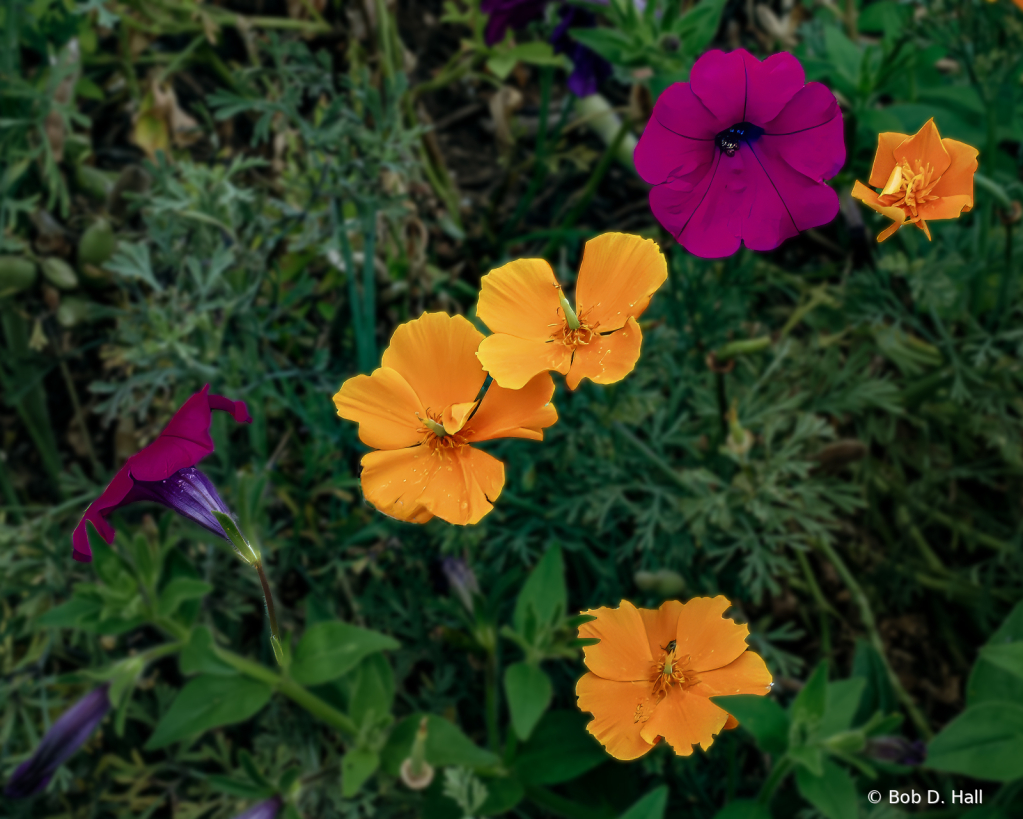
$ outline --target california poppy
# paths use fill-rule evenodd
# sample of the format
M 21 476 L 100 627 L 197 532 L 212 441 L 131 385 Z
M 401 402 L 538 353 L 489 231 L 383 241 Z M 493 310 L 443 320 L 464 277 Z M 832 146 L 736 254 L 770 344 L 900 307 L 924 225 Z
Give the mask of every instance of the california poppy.
M 914 136 L 888 132 L 879 134 L 878 146 L 869 182 L 879 193 L 857 181 L 851 194 L 874 210 L 894 220 L 878 237 L 879 243 L 888 238 L 907 222 L 913 223 L 931 239 L 927 220 L 956 218 L 973 207 L 973 178 L 978 166 L 978 150 L 966 144 L 948 138 L 942 139 L 932 118 L 927 121 Z
M 365 497 L 380 511 L 399 520 L 422 523 L 435 516 L 454 524 L 476 523 L 491 510 L 504 485 L 504 467 L 501 461 L 469 444 L 499 438 L 543 439 L 543 429 L 557 421 L 556 409 L 549 403 L 555 387 L 549 375 L 537 375 L 516 392 L 491 383 L 482 399 L 478 396 L 487 376 L 475 354 L 484 336 L 463 317 L 429 312 L 398 327 L 382 357 L 382 366 L 370 375 L 359 375 L 345 381 L 333 398 L 339 417 L 359 423 L 359 439 L 376 450 L 363 457 L 361 481 Z
M 667 276 L 666 260 L 655 242 L 632 235 L 611 232 L 587 241 L 576 285 L 576 305 L 573 311 L 547 262 L 540 259 L 524 259 L 508 263 L 482 277 L 477 315 L 495 334 L 483 340 L 477 355 L 485 368 L 502 387 L 518 390 L 538 374 L 552 369 L 565 375 L 569 389 L 575 389 L 584 377 L 605 385 L 621 380 L 636 366 L 643 336 L 636 320 Z
M 108 693 L 108 685 L 104 684 L 88 693 L 58 718 L 46 733 L 32 755 L 18 766 L 6 784 L 4 791 L 5 796 L 11 799 L 26 798 L 42 791 L 50 781 L 57 769 L 73 755 L 90 737 L 112 708 Z
M 115 531 L 106 518 L 116 509 L 140 501 L 154 501 L 170 508 L 221 538 L 228 539 L 211 511 L 229 513 L 211 481 L 194 466 L 215 450 L 209 432 L 213 410 L 228 411 L 237 422 L 252 423 L 245 402 L 232 400 L 220 395 L 210 395 L 208 383 L 185 402 L 154 441 L 127 460 L 104 491 L 88 508 L 73 533 L 73 558 L 81 563 L 93 560 L 86 525 L 90 521 L 105 542 L 113 544 Z
M 579 627 L 580 638 L 598 638 L 600 642 L 582 649 L 588 671 L 576 686 L 579 708 L 595 716 L 586 726 L 612 756 L 622 760 L 638 759 L 663 737 L 679 755 L 689 755 L 697 743 L 706 751 L 719 731 L 738 723 L 708 698 L 721 695 L 768 693 L 773 679 L 761 657 L 746 648 L 747 627 L 721 617 L 731 604 L 724 596 L 693 599 L 686 603 L 667 601 L 657 610 L 638 609 L 625 599 L 616 610 L 604 607 L 582 613 L 597 617 Z
M 634 153 L 637 173 L 652 186 L 649 205 L 656 218 L 689 252 L 707 259 L 735 254 L 742 242 L 751 250 L 769 251 L 799 232 L 832 221 L 839 209 L 838 194 L 823 181 L 836 175 L 846 160 L 842 116 L 834 94 L 820 82 L 806 83 L 801 63 L 789 53 L 777 53 L 761 62 L 742 48 L 731 52 L 708 51 L 693 64 L 689 82 L 673 84 L 661 94 Z

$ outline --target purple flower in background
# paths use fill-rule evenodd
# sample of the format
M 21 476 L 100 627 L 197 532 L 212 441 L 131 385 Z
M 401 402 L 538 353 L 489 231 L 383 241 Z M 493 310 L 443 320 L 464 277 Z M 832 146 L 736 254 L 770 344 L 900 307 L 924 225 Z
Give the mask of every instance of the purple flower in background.
M 106 519 L 115 509 L 139 501 L 153 501 L 163 504 L 215 534 L 227 539 L 211 510 L 228 512 L 210 480 L 194 465 L 213 452 L 214 445 L 209 433 L 213 410 L 228 411 L 237 422 L 252 423 L 245 402 L 231 400 L 219 395 L 208 395 L 208 384 L 185 402 L 154 441 L 127 460 L 101 495 L 90 505 L 73 533 L 73 558 L 81 562 L 90 562 L 92 558 L 86 525 L 90 521 L 106 543 L 112 544 L 116 532 Z
M 566 53 L 573 62 L 573 70 L 568 79 L 568 88 L 576 97 L 585 97 L 596 93 L 600 84 L 612 74 L 612 68 L 609 62 L 595 52 L 570 37 L 568 29 L 590 27 L 596 24 L 595 14 L 575 6 L 564 4 L 560 10 L 561 20 L 552 35 L 551 40 L 555 53 Z
M 560 9 L 561 20 L 550 38 L 555 52 L 567 54 L 573 63 L 573 70 L 568 79 L 569 90 L 579 98 L 596 93 L 599 84 L 611 75 L 611 65 L 592 50 L 572 39 L 568 33 L 570 28 L 592 27 L 597 20 L 592 13 L 564 2 Z M 482 0 L 481 10 L 489 14 L 484 41 L 491 46 L 503 40 L 508 30 L 519 30 L 531 22 L 542 18 L 549 0 Z
M 447 557 L 442 562 L 442 569 L 450 585 L 451 589 L 460 599 L 470 612 L 474 610 L 473 596 L 480 594 L 480 588 L 474 570 L 461 558 Z
M 283 805 L 283 799 L 279 795 L 257 804 L 242 814 L 236 817 L 236 819 L 276 819 Z
M 752 250 L 769 251 L 799 232 L 831 221 L 839 210 L 837 193 L 822 181 L 834 176 L 846 161 L 842 117 L 833 93 L 818 82 L 807 83 L 799 60 L 787 53 L 775 54 L 761 62 L 743 49 L 731 52 L 711 51 L 697 59 L 687 83 L 675 83 L 660 96 L 633 156 L 641 178 L 655 186 L 650 193 L 650 206 L 657 219 L 691 254 L 712 259 L 736 253 L 741 242 Z
M 895 763 L 906 766 L 919 766 L 925 762 L 927 755 L 926 744 L 920 740 L 910 741 L 900 736 L 881 736 L 868 739 L 866 751 L 869 756 L 877 760 Z
M 58 768 L 72 756 L 88 739 L 111 709 L 107 684 L 93 690 L 67 710 L 49 729 L 31 757 L 19 765 L 7 783 L 3 793 L 10 799 L 22 799 L 38 793 L 45 788 Z

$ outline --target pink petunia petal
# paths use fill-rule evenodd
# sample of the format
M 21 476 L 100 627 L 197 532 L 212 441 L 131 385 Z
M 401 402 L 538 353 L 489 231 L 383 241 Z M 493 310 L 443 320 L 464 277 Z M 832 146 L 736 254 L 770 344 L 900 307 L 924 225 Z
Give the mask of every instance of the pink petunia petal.
M 707 52 L 696 61 L 690 75 L 692 90 L 702 103 L 723 125 L 722 130 L 745 120 L 745 114 L 747 95 L 747 68 L 743 55 L 749 55 L 745 50 L 739 49 L 729 53 L 716 50 Z
M 669 179 L 686 175 L 702 165 L 709 166 L 714 157 L 714 136 L 726 127 L 702 104 L 692 91 L 689 83 L 676 83 L 667 89 L 658 99 L 652 115 L 634 152 L 634 158 L 638 174 L 650 184 L 659 184 Z
M 774 54 L 761 62 L 744 50 L 740 50 L 746 67 L 746 102 L 744 120 L 762 127 L 776 117 L 805 85 L 805 74 L 799 61 L 792 55 L 785 52 Z
M 780 114 L 764 126 L 765 132 L 757 144 L 769 145 L 795 170 L 815 180 L 829 179 L 837 174 L 845 162 L 844 126 L 841 111 L 832 92 L 821 83 L 809 83 L 797 93 L 782 110 Z

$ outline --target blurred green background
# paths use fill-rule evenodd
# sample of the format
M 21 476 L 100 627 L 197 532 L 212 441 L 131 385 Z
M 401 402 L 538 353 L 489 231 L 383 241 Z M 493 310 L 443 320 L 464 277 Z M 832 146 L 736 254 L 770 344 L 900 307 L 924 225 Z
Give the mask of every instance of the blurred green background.
M 888 790 L 937 789 L 946 801 L 929 816 L 1018 817 L 1023 778 L 1023 521 L 1023 240 L 1023 11 L 1007 0 L 833 2 L 715 0 L 598 6 L 601 27 L 579 36 L 614 64 L 599 97 L 577 102 L 565 88 L 567 61 L 547 44 L 559 7 L 502 45 L 485 46 L 478 0 L 126 0 L 5 0 L 0 6 L 0 774 L 6 779 L 60 712 L 102 679 L 122 680 L 123 698 L 104 726 L 37 799 L 0 802 L 9 817 L 232 817 L 279 791 L 289 795 L 288 816 L 529 816 L 727 819 L 895 817 Z M 571 283 L 585 239 L 611 229 L 661 240 L 671 275 L 643 317 L 644 347 L 637 370 L 620 384 L 556 390 L 560 419 L 540 443 L 511 440 L 489 448 L 506 463 L 507 483 L 495 510 L 476 527 L 400 525 L 375 512 L 360 497 L 356 427 L 337 418 L 330 397 L 346 377 L 373 369 L 395 326 L 432 309 L 473 316 L 480 276 L 511 258 L 543 256 Z M 710 47 L 744 47 L 760 56 L 788 49 L 840 98 L 849 162 L 833 183 L 843 199 L 840 217 L 769 252 L 708 261 L 686 254 L 655 223 L 629 154 L 658 94 Z M 634 764 L 612 761 L 586 732 L 572 690 L 583 669 L 571 618 L 582 609 L 630 600 L 639 605 L 725 593 L 775 676 L 774 693 L 706 752 L 678 758 L 663 744 Z M 133 506 L 114 516 L 119 538 L 89 565 L 71 562 L 70 530 L 125 458 L 153 439 L 179 405 L 205 383 L 250 408 L 251 427 L 214 417 L 215 453 L 202 464 L 265 557 L 292 666 L 275 664 L 257 577 L 218 542 L 160 507 Z M 886 222 L 848 198 L 854 179 L 867 180 L 879 130 L 912 133 L 932 115 L 942 133 L 981 150 L 974 211 L 953 222 L 932 223 L 933 243 L 909 226 L 881 247 L 873 239 Z M 398 776 L 423 715 L 429 715 L 425 757 L 438 773 L 427 790 L 409 789 Z M 953 788 L 984 791 L 983 809 L 951 804 Z M 895 752 L 916 739 L 928 744 L 926 763 Z

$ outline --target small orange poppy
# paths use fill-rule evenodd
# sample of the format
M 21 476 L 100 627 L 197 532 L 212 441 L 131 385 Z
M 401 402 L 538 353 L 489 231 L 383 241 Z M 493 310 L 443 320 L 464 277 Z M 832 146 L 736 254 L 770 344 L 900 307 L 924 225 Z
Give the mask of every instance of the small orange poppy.
M 477 356 L 500 386 L 519 389 L 538 374 L 552 369 L 565 375 L 569 388 L 574 390 L 584 377 L 602 385 L 617 382 L 634 369 L 640 353 L 642 333 L 636 320 L 667 276 L 666 260 L 655 242 L 632 235 L 609 232 L 586 242 L 576 288 L 576 308 L 572 309 L 546 260 L 538 259 L 516 260 L 483 276 L 477 314 L 494 334 L 482 342 Z
M 600 639 L 599 643 L 583 648 L 587 672 L 576 686 L 579 708 L 595 716 L 586 727 L 615 759 L 632 760 L 645 754 L 663 737 L 679 755 L 688 756 L 697 743 L 706 751 L 719 731 L 736 726 L 738 722 L 708 698 L 721 695 L 769 693 L 773 679 L 762 658 L 746 648 L 747 627 L 721 617 L 731 603 L 723 596 L 712 598 L 694 598 L 686 603 L 667 601 L 657 610 L 639 609 L 625 599 L 616 610 L 604 607 L 582 613 L 597 617 L 579 627 L 579 637 Z
M 365 497 L 381 512 L 402 521 L 423 523 L 436 516 L 452 524 L 475 524 L 491 510 L 505 483 L 503 462 L 469 444 L 499 438 L 543 439 L 543 429 L 557 421 L 556 409 L 549 403 L 555 387 L 549 375 L 538 375 L 516 392 L 492 383 L 483 397 L 478 397 L 487 375 L 475 355 L 483 335 L 461 316 L 431 313 L 397 327 L 382 357 L 382 366 L 370 375 L 359 375 L 345 381 L 333 398 L 339 417 L 359 423 L 359 439 L 376 450 L 363 456 L 361 482 Z
M 973 178 L 978 166 L 976 149 L 964 143 L 941 137 L 932 118 L 913 136 L 895 133 L 881 133 L 869 182 L 879 193 L 857 181 L 851 195 L 873 209 L 895 221 L 878 236 L 879 243 L 888 238 L 907 222 L 913 223 L 932 239 L 926 220 L 956 218 L 973 207 Z

